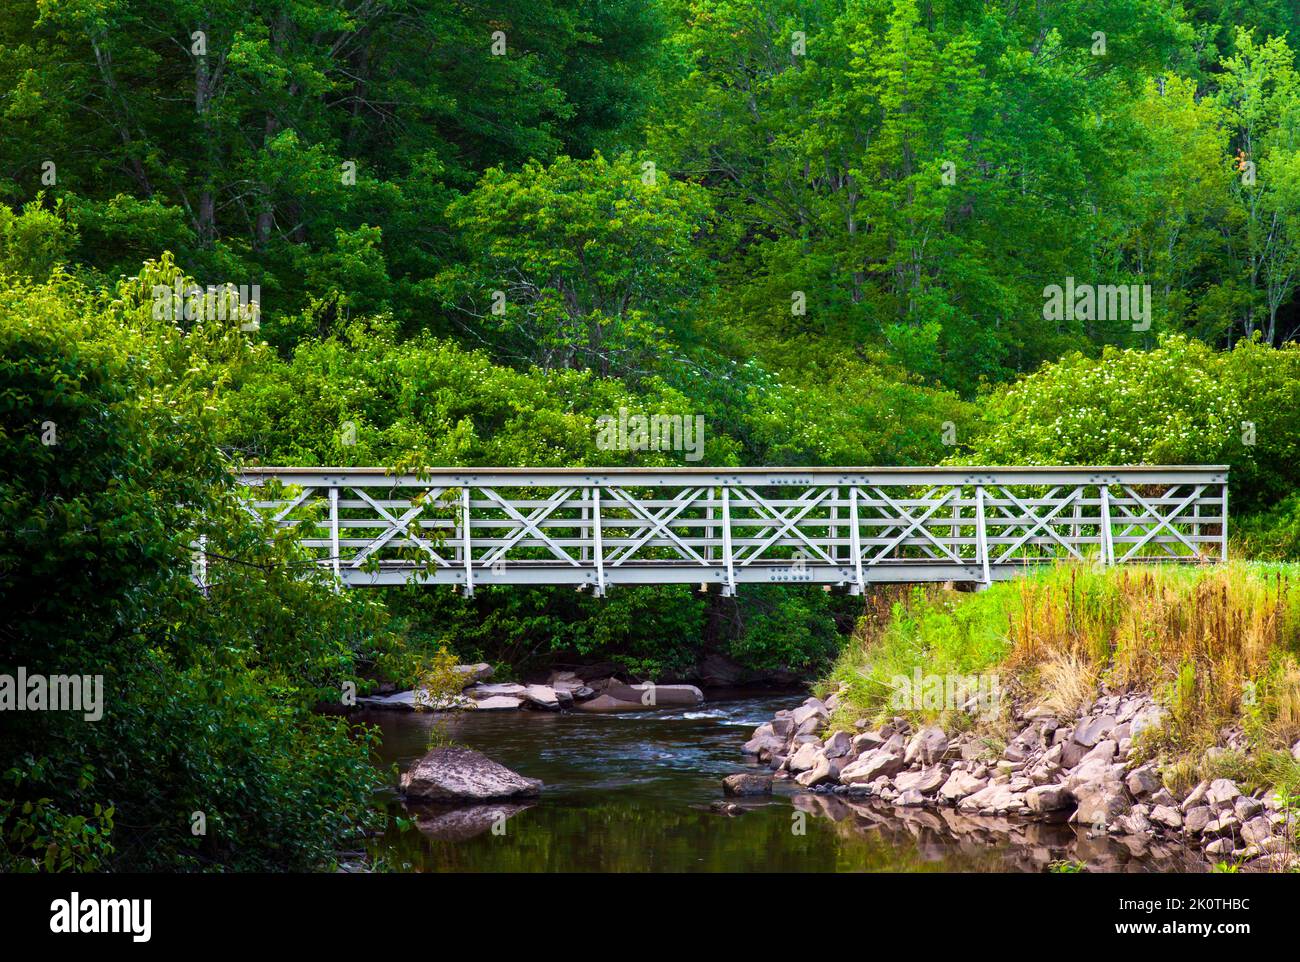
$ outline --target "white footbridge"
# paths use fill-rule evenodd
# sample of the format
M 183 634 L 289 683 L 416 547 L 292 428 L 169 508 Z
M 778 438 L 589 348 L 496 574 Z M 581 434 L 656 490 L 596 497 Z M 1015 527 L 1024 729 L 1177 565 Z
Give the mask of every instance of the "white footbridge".
M 239 472 L 249 512 L 295 533 L 316 564 L 332 572 L 342 586 L 415 584 L 458 586 L 467 592 L 490 585 L 574 585 L 602 595 L 613 585 L 695 583 L 733 595 L 741 583 L 802 583 L 840 586 L 858 594 L 875 582 L 953 582 L 984 584 L 1015 576 L 1036 565 L 1069 560 L 1105 565 L 1160 562 L 1193 563 L 1227 560 L 1228 468 L 1210 465 L 1109 467 L 535 468 L 432 468 L 418 474 L 393 474 L 381 468 L 255 467 Z

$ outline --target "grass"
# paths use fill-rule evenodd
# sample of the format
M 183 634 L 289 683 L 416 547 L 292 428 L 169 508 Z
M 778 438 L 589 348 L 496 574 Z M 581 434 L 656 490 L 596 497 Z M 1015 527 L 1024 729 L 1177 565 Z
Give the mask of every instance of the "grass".
M 918 723 L 937 723 L 950 730 L 982 728 L 991 736 L 1006 736 L 1010 702 L 1045 706 L 1068 717 L 1103 691 L 1151 691 L 1167 711 L 1164 727 L 1142 739 L 1143 756 L 1159 758 L 1167 771 L 1181 781 L 1230 767 L 1245 784 L 1272 784 L 1293 794 L 1300 786 L 1300 767 L 1289 757 L 1289 747 L 1300 735 L 1300 565 L 1237 561 L 1225 565 L 1098 568 L 1090 565 L 1064 565 L 971 594 L 917 587 L 879 596 L 822 687 L 843 687 L 836 722 L 849 727 L 859 717 L 876 723 L 899 713 Z M 948 702 L 899 698 L 900 680 L 918 677 L 991 681 L 1001 692 L 1000 712 L 977 718 Z M 1246 753 L 1205 753 L 1227 730 L 1240 731 L 1251 749 Z

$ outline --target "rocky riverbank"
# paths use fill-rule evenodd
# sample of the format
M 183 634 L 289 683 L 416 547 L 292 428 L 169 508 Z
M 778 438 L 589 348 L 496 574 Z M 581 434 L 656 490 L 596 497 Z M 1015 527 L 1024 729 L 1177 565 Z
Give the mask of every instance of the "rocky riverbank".
M 650 683 L 630 684 L 613 675 L 584 679 L 573 671 L 552 671 L 544 683 L 490 683 L 493 668 L 486 663 L 456 666 L 454 670 L 464 678 L 464 686 L 458 696 L 438 698 L 423 688 L 357 698 L 358 707 L 387 710 L 412 711 L 419 710 L 442 711 L 454 710 L 503 711 L 517 710 L 642 711 L 663 707 L 698 705 L 705 699 L 701 690 L 693 685 L 661 685 Z
M 1206 779 L 1178 796 L 1169 790 L 1155 762 L 1141 760 L 1135 743 L 1144 730 L 1160 726 L 1164 711 L 1147 695 L 1109 693 L 1068 718 L 1040 707 L 1016 709 L 1005 741 L 971 734 L 948 735 L 939 727 L 915 728 L 901 716 L 876 729 L 859 720 L 852 730 L 835 730 L 828 724 L 839 697 L 810 698 L 793 710 L 783 710 L 756 729 L 742 750 L 755 764 L 766 765 L 776 779 L 789 779 L 810 793 L 875 800 L 906 810 L 950 810 L 961 815 L 1018 820 L 1070 819 L 1083 834 L 1116 838 L 1136 851 L 1155 846 L 1185 845 L 1210 863 L 1227 862 L 1256 870 L 1281 871 L 1300 869 L 1296 840 L 1298 813 L 1272 791 L 1245 792 L 1231 778 Z

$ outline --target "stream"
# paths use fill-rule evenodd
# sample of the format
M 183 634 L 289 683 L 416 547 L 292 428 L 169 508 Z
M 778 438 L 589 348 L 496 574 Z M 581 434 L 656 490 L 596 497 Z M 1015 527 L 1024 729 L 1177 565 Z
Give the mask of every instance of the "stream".
M 1088 839 L 1068 824 L 959 815 L 953 810 L 902 809 L 862 800 L 806 792 L 790 781 L 777 781 L 773 796 L 732 800 L 746 810 L 736 817 L 710 812 L 709 804 L 722 799 L 721 778 L 746 768 L 739 750 L 754 728 L 779 709 L 798 706 L 802 695 L 711 692 L 702 706 L 622 714 L 529 711 L 469 712 L 454 715 L 377 711 L 359 717 L 382 731 L 381 763 L 406 767 L 426 752 L 435 722 L 457 744 L 476 749 L 521 774 L 545 782 L 541 799 L 446 811 L 406 811 L 394 792 L 381 802 L 403 820 L 369 842 L 369 853 L 376 867 L 394 871 L 471 872 L 545 872 L 1044 871 L 1058 860 L 1076 860 L 1106 871 L 1176 871 L 1182 853 L 1134 851 L 1114 839 Z

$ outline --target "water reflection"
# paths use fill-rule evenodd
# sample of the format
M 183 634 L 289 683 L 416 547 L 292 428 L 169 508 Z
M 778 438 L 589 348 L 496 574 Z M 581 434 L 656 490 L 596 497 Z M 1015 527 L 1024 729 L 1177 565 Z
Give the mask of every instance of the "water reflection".
M 737 872 L 860 871 L 1043 871 L 1056 860 L 1075 859 L 1107 871 L 1146 871 L 1185 867 L 1188 859 L 1178 850 L 1148 851 L 1108 839 L 1088 840 L 1066 824 L 965 816 L 950 810 L 902 809 L 836 795 L 795 793 L 790 783 L 780 783 L 773 797 L 734 800 L 744 811 L 739 817 L 716 814 L 708 806 L 722 797 L 720 778 L 743 768 L 739 748 L 753 727 L 800 700 L 798 696 L 731 698 L 689 711 L 679 709 L 624 715 L 528 712 L 464 713 L 446 723 L 449 736 L 546 785 L 540 800 L 449 809 L 407 809 L 393 796 L 384 803 L 411 826 L 403 831 L 394 820 L 386 834 L 371 841 L 371 854 L 383 868 L 414 871 L 714 871 Z M 425 752 L 435 715 L 375 713 L 365 719 L 382 727 L 384 762 L 404 767 Z

